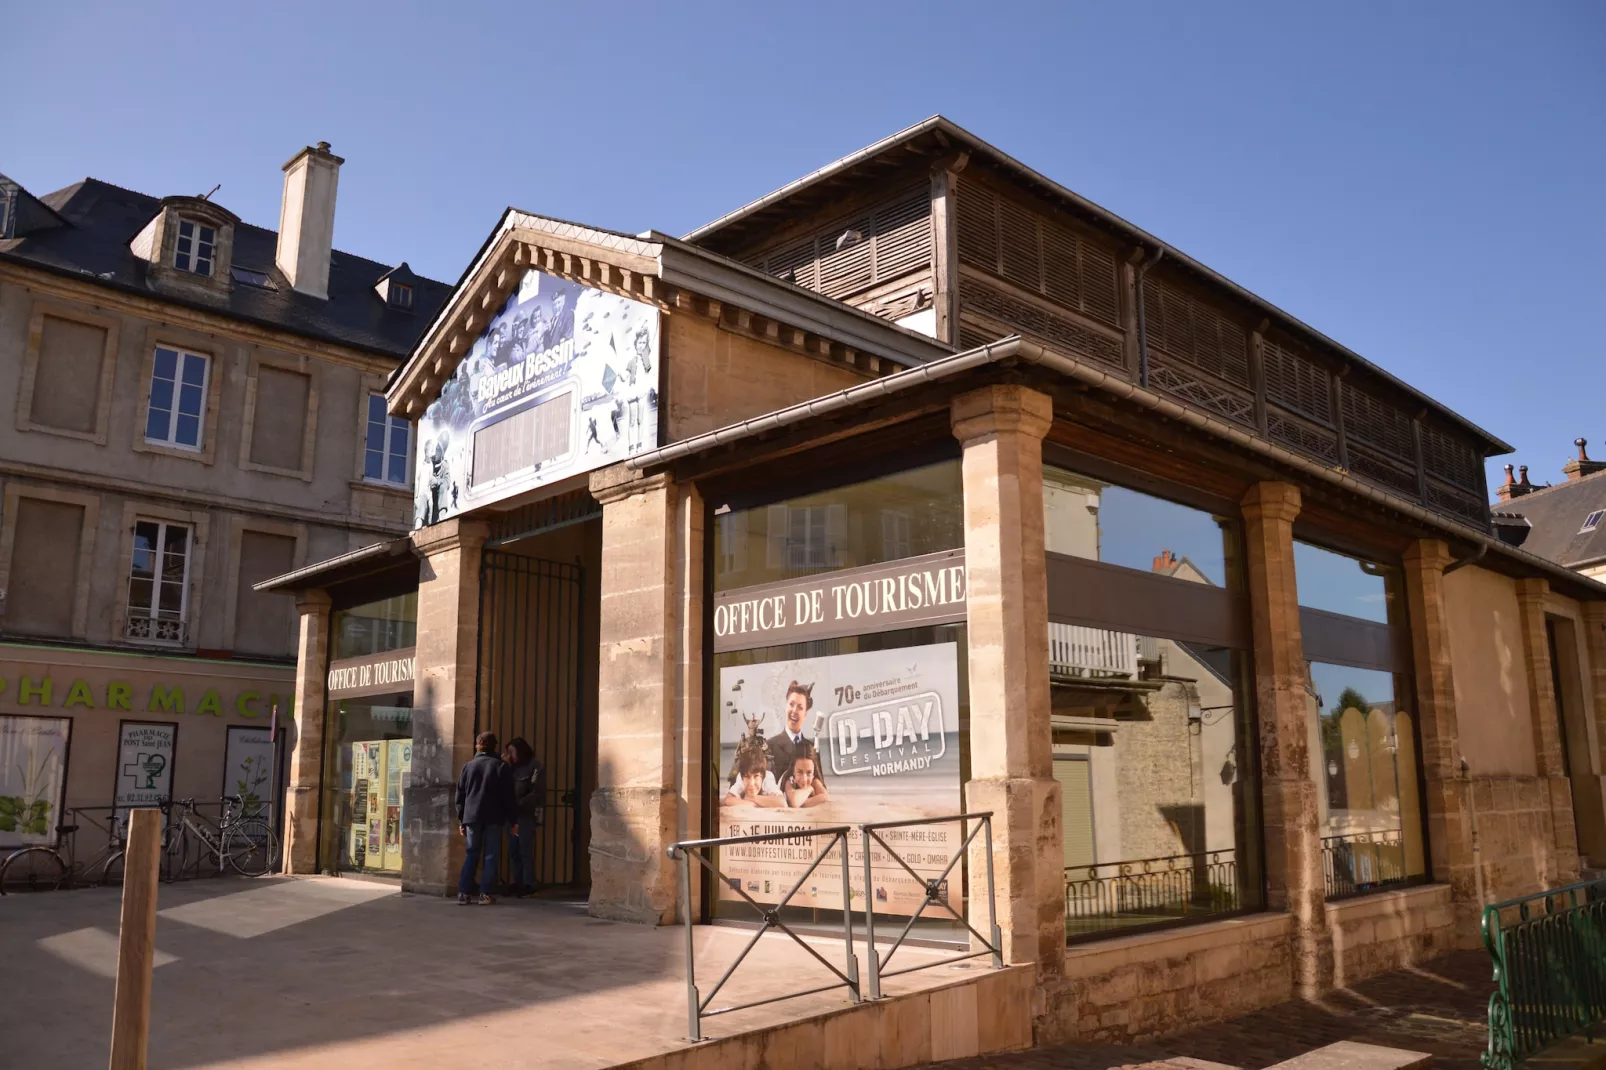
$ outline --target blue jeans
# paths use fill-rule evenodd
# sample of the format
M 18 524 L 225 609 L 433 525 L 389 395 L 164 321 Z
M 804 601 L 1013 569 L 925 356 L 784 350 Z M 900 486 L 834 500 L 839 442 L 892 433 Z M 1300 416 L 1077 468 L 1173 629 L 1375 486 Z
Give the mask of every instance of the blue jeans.
M 536 882 L 534 860 L 535 838 L 538 828 L 534 815 L 520 814 L 517 837 L 510 837 L 509 877 L 511 885 L 515 888 L 534 887 Z
M 497 864 L 503 828 L 500 824 L 472 823 L 466 825 L 466 841 L 465 856 L 459 879 L 459 893 L 469 895 L 475 894 L 476 887 L 474 878 L 483 854 L 482 879 L 477 887 L 482 894 L 491 894 L 496 887 Z

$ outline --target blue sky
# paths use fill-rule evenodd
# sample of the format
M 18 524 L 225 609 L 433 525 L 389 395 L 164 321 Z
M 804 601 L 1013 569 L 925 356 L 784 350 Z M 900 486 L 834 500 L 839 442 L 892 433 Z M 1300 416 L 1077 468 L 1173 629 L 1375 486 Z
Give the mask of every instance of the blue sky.
M 0 171 L 41 193 L 90 175 L 156 195 L 207 192 L 251 223 L 276 225 L 282 163 L 302 145 L 327 139 L 344 158 L 336 236 L 339 247 L 454 281 L 507 204 L 604 227 L 682 233 L 877 138 L 939 111 L 1038 169 L 1176 245 L 1512 442 L 1537 479 L 1555 479 L 1578 434 L 1606 446 L 1600 392 L 1606 126 L 1606 8 L 1597 3 L 1260 5 L 1219 3 L 983 4 L 342 4 L 22 4 L 7 13 Z

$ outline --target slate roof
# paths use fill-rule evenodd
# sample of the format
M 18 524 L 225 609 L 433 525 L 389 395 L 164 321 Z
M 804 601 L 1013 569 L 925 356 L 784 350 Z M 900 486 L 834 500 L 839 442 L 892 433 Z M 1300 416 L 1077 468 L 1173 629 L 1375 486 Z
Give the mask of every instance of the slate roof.
M 1529 521 L 1531 528 L 1520 545 L 1523 550 L 1549 559 L 1570 568 L 1577 568 L 1606 558 L 1606 517 L 1593 531 L 1581 533 L 1582 526 L 1589 514 L 1597 510 L 1606 510 L 1606 470 L 1536 490 L 1511 500 L 1495 503 L 1492 508 L 1497 525 L 1501 516 L 1521 516 Z
M 266 274 L 278 288 L 268 289 L 236 280 L 232 292 L 210 301 L 152 287 L 147 280 L 147 263 L 133 253 L 129 243 L 159 211 L 160 199 L 88 178 L 36 199 L 57 214 L 62 224 L 33 230 L 24 236 L 0 240 L 0 258 L 80 278 L 93 277 L 102 284 L 185 306 L 224 313 L 246 321 L 319 340 L 404 359 L 451 292 L 451 285 L 417 276 L 408 280 L 415 287 L 412 311 L 393 309 L 373 290 L 378 281 L 395 267 L 337 250 L 332 255 L 327 301 L 295 292 L 275 264 L 277 232 L 243 223 L 235 227 L 232 267 Z

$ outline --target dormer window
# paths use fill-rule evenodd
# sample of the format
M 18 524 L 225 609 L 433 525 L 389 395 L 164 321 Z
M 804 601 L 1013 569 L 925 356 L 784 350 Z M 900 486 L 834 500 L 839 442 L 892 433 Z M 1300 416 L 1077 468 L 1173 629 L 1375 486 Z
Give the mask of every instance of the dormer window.
M 392 307 L 405 310 L 411 310 L 413 306 L 413 288 L 409 285 L 398 283 L 392 281 L 388 287 L 387 302 Z
M 208 277 L 212 276 L 215 255 L 216 235 L 214 228 L 188 219 L 180 219 L 175 255 L 175 266 L 181 270 Z

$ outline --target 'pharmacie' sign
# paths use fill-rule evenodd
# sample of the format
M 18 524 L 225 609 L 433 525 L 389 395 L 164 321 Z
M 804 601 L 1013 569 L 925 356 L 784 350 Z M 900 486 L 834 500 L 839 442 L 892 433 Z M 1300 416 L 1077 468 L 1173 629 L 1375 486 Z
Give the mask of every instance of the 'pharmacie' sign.
M 190 684 L 188 697 L 183 683 L 121 679 L 100 680 L 85 676 L 57 677 L 46 671 L 0 665 L 0 705 L 13 706 L 20 710 L 52 708 L 68 711 L 108 711 L 208 715 L 218 717 L 235 716 L 246 719 L 268 718 L 275 707 L 282 716 L 294 717 L 294 691 L 288 688 L 283 693 Z
M 963 550 L 959 549 L 717 593 L 714 607 L 715 652 L 722 652 L 956 622 L 966 620 L 968 588 Z
M 354 698 L 412 690 L 414 678 L 415 648 L 402 648 L 376 654 L 331 661 L 327 677 L 327 693 L 329 698 Z

